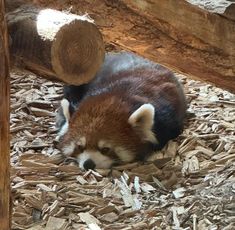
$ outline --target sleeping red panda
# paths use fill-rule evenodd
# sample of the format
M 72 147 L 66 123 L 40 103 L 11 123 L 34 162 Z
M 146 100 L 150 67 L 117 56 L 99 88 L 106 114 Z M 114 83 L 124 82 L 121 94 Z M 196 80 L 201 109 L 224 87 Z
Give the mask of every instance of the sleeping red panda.
M 186 112 L 186 102 L 183 90 L 177 79 L 171 71 L 164 67 L 129 52 L 121 52 L 116 54 L 112 53 L 106 54 L 104 64 L 94 79 L 88 84 L 77 86 L 64 86 L 64 95 L 65 99 L 62 100 L 57 123 L 60 128 L 58 139 L 61 152 L 66 156 L 71 156 L 76 158 L 80 168 L 84 169 L 105 168 L 109 168 L 113 165 L 140 160 L 145 160 L 151 153 L 164 147 L 168 140 L 175 138 L 182 132 L 184 119 Z

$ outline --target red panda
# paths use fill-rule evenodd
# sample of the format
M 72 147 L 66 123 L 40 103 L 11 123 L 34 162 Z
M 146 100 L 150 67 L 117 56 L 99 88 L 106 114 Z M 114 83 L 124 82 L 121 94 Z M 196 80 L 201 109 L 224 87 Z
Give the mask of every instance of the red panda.
M 141 160 L 145 160 L 153 151 L 160 150 L 171 139 L 175 138 L 182 132 L 186 111 L 186 102 L 184 93 L 181 85 L 172 72 L 166 68 L 129 52 L 121 52 L 119 53 L 110 53 L 106 54 L 104 63 L 100 70 L 96 75 L 93 81 L 87 84 L 79 86 L 64 86 L 64 98 L 61 103 L 60 116 L 60 130 L 58 139 L 59 141 L 59 147 L 65 156 L 71 156 L 76 158 L 80 168 L 85 170 L 99 168 L 109 168 L 117 164 Z

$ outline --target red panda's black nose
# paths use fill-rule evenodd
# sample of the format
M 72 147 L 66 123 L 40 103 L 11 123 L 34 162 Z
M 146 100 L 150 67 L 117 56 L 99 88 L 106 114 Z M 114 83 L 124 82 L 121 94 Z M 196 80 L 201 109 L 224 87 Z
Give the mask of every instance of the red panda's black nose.
M 86 170 L 93 169 L 91 170 L 95 169 L 96 165 L 91 159 L 89 159 L 85 161 L 83 166 L 85 170 Z

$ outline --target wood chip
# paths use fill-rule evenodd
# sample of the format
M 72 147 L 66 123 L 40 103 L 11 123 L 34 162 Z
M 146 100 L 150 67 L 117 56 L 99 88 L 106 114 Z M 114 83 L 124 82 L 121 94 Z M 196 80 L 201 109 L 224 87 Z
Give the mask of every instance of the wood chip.
M 85 222 L 89 227 L 92 223 L 93 226 L 95 224 L 96 225 L 100 224 L 100 221 L 93 216 L 87 212 L 84 213 L 80 212 L 82 213 L 78 213 L 78 215 L 83 222 Z
M 117 214 L 113 212 L 109 212 L 111 213 L 105 214 L 100 218 L 100 219 L 105 222 L 111 223 L 115 222 L 119 218 Z
M 45 229 L 48 230 L 65 230 L 67 228 L 68 224 L 65 219 L 58 218 L 54 217 L 49 217 L 49 220 L 48 221 Z
M 40 117 L 48 117 L 52 116 L 50 117 L 55 117 L 55 113 L 51 112 L 47 110 L 42 109 L 33 107 L 30 107 L 30 110 L 35 116 Z

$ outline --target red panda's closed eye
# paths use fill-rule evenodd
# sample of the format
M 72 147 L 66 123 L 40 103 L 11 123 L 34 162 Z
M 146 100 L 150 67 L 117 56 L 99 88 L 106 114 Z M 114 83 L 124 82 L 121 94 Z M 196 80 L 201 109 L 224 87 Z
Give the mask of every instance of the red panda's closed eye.
M 111 148 L 107 147 L 102 147 L 104 148 L 100 148 L 100 152 L 103 154 L 108 154 L 111 150 Z
M 118 160 L 120 159 L 116 152 L 110 148 L 109 147 L 105 147 L 99 150 L 101 154 L 105 156 L 111 158 L 109 159 Z
M 86 148 L 82 145 L 77 145 L 75 149 L 75 153 L 76 152 L 82 153 L 85 149 Z

